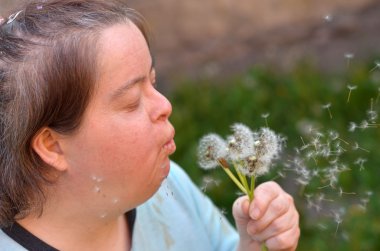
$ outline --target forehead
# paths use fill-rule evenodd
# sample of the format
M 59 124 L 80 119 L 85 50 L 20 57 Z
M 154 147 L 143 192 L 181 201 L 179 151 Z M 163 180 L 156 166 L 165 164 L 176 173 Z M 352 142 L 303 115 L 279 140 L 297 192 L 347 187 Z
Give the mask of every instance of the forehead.
M 126 81 L 131 78 L 133 78 L 144 73 L 151 65 L 151 55 L 146 41 L 140 30 L 131 22 L 126 21 L 125 23 L 114 25 L 106 29 L 100 34 L 98 51 L 99 69 L 99 77 L 100 83 L 105 82 L 115 82 Z
M 129 21 L 126 21 L 125 23 L 114 25 L 110 27 L 105 29 L 100 35 L 99 44 L 99 57 L 101 68 L 106 67 L 110 64 L 123 63 L 129 63 L 127 64 L 136 63 L 137 57 L 150 59 L 150 55 L 148 46 L 146 41 L 143 35 L 136 25 Z

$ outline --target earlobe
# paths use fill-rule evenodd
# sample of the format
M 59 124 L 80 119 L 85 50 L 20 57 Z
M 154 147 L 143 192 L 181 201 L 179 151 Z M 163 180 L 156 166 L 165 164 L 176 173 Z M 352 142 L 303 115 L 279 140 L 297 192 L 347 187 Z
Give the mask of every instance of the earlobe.
M 64 156 L 60 146 L 59 138 L 59 134 L 47 127 L 40 130 L 34 137 L 32 141 L 32 147 L 33 149 L 45 163 L 59 171 L 64 171 L 68 168 L 64 160 Z

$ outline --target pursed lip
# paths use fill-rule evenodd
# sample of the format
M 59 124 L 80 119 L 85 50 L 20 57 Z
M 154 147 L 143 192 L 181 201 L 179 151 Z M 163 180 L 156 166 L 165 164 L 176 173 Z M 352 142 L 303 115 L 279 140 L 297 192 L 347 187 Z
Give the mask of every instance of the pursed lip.
M 174 140 L 175 132 L 174 127 L 171 131 L 170 136 L 169 136 L 167 141 L 166 142 L 163 146 L 163 148 L 166 152 L 169 155 L 173 154 L 175 152 L 176 148 L 176 146 Z

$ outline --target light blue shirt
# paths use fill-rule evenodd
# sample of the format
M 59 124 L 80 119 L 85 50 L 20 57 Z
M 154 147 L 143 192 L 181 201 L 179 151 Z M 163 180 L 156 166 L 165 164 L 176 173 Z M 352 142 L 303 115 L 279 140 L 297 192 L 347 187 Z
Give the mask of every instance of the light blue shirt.
M 146 202 L 137 208 L 137 214 L 133 234 L 132 247 L 131 251 L 229 251 L 236 250 L 238 239 L 238 235 L 236 231 L 210 200 L 210 199 L 201 192 L 179 166 L 172 162 L 170 172 L 167 179 L 163 182 L 160 188 L 156 194 Z M 26 250 L 10 238 L 0 230 L 0 251 L 24 251 Z

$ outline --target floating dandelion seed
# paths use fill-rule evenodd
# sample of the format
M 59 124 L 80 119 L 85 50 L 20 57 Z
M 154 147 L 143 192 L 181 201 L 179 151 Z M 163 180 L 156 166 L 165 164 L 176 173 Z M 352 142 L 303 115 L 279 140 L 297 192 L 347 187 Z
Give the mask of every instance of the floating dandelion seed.
M 349 103 L 351 94 L 351 92 L 357 88 L 357 86 L 355 85 L 347 85 L 347 87 L 349 90 L 348 98 L 347 99 L 347 103 Z
M 202 183 L 201 190 L 204 192 L 206 192 L 208 188 L 210 188 L 214 186 L 218 186 L 220 182 L 220 181 L 208 176 L 204 176 L 202 179 Z
M 378 93 L 376 98 L 376 102 L 375 102 L 377 105 L 380 95 L 380 87 L 378 87 Z
M 380 68 L 380 61 L 376 61 L 374 62 L 375 66 L 369 71 L 371 72 L 375 70 Z
M 345 53 L 344 56 L 346 58 L 347 62 L 347 67 L 348 69 L 350 65 L 350 61 L 354 58 L 354 54 L 352 53 Z
M 354 163 L 354 164 L 359 166 L 359 171 L 363 171 L 365 169 L 364 164 L 367 160 L 367 159 L 362 158 L 358 158 Z
M 332 114 L 330 109 L 331 107 L 331 103 L 326 103 L 328 104 L 322 105 L 323 110 L 324 109 L 327 109 L 329 114 L 330 119 L 334 118 L 332 116 Z
M 21 10 L 16 13 L 11 14 L 8 18 L 7 24 L 9 24 L 13 22 L 19 15 L 19 14 L 23 12 L 23 10 Z
M 348 131 L 353 132 L 355 131 L 358 126 L 356 123 L 352 122 L 350 122 L 348 127 Z
M 265 113 L 260 116 L 263 118 L 264 118 L 266 126 L 268 127 L 268 123 L 267 119 L 270 115 L 270 113 Z
M 336 224 L 337 224 L 335 232 L 335 237 L 338 231 L 339 227 L 343 221 L 342 217 L 344 213 L 344 208 L 342 208 L 338 211 L 333 211 L 333 217 Z
M 338 193 L 341 198 L 343 195 L 354 195 L 357 193 L 353 192 L 344 192 L 342 188 L 340 186 L 339 189 L 339 193 Z
M 370 151 L 359 146 L 360 145 L 356 142 L 354 142 L 352 147 L 352 151 L 353 149 L 354 151 L 359 149 L 369 153 Z
M 329 14 L 328 14 L 324 16 L 324 20 L 327 22 L 331 22 L 333 19 L 333 17 Z

